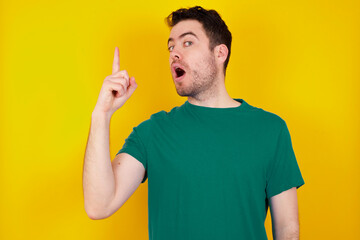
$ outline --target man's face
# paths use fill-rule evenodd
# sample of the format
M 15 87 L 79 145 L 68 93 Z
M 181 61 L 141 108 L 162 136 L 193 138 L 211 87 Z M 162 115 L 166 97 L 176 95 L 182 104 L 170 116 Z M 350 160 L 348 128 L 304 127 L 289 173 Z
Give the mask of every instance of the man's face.
M 218 71 L 215 60 L 215 55 L 209 48 L 209 40 L 203 28 L 201 23 L 196 20 L 185 20 L 176 24 L 171 30 L 168 45 L 170 55 L 169 59 L 172 77 L 178 94 L 181 96 L 187 96 L 194 97 L 199 96 L 199 93 L 203 93 L 211 90 L 214 86 Z

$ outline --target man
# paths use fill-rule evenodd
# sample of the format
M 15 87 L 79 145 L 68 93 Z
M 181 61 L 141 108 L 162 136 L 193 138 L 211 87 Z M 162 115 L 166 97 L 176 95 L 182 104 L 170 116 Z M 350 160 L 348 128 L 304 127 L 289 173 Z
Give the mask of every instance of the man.
M 119 209 L 138 187 L 142 183 L 148 178 L 149 230 L 149 238 L 153 240 L 203 240 L 267 239 L 264 223 L 269 205 L 271 213 L 274 239 L 299 239 L 299 230 L 297 196 L 296 191 L 304 182 L 293 151 L 290 135 L 284 120 L 274 114 L 248 104 L 244 99 L 232 99 L 226 91 L 224 82 L 226 68 L 229 60 L 231 44 L 231 34 L 226 25 L 215 10 L 207 11 L 199 6 L 187 9 L 180 9 L 169 15 L 167 19 L 171 29 L 168 45 L 170 56 L 170 67 L 177 94 L 189 98 L 184 104 L 174 108 L 169 112 L 161 111 L 154 114 L 147 120 L 135 127 L 112 162 L 109 155 L 109 124 L 112 114 L 125 103 L 137 87 L 135 80 L 124 70 L 120 71 L 118 52 L 116 47 L 113 68 L 113 73 L 105 79 L 97 103 L 93 112 L 90 131 L 85 156 L 83 178 L 85 209 L 90 219 L 102 219 L 110 216 Z

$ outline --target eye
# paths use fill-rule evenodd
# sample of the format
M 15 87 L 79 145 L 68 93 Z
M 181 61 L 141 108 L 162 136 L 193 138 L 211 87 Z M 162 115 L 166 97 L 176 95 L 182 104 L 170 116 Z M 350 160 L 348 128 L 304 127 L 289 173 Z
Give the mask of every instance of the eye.
M 192 45 L 192 42 L 191 41 L 187 41 L 185 42 L 184 43 L 184 44 L 186 47 Z
M 173 50 L 174 46 L 169 46 L 168 49 L 170 52 Z

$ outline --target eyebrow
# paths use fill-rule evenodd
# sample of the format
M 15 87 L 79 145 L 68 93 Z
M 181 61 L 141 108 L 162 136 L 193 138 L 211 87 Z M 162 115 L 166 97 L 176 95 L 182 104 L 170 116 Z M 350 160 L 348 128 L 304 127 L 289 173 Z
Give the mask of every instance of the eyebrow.
M 194 33 L 190 31 L 188 32 L 186 32 L 180 35 L 179 38 L 182 38 L 186 36 L 187 35 L 191 35 L 198 39 L 197 35 Z M 174 41 L 174 39 L 173 38 L 169 38 L 168 41 L 168 45 L 170 41 Z

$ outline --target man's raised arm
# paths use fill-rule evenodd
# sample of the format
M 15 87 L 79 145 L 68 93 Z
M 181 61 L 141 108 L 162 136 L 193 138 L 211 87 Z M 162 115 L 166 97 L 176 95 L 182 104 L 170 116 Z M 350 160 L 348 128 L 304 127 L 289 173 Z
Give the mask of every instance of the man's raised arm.
M 92 113 L 91 120 L 91 124 L 84 157 L 83 176 L 83 187 L 85 210 L 88 215 L 91 219 L 101 219 L 109 216 L 117 210 L 129 196 L 129 192 L 132 193 L 141 182 L 141 176 L 145 171 L 140 162 L 134 161 L 136 159 L 127 154 L 119 154 L 114 160 L 113 165 L 110 158 L 109 141 L 109 129 L 111 116 L 117 110 L 127 101 L 137 87 L 134 76 L 130 78 L 126 70 L 120 71 L 119 56 L 119 51 L 116 46 L 112 70 L 112 75 L 107 76 L 104 81 L 95 107 Z M 120 178 L 127 179 L 128 183 L 132 182 L 132 186 L 124 186 L 119 183 Z M 118 173 L 124 172 L 123 168 L 130 168 L 130 172 L 138 174 L 127 175 L 124 173 L 121 177 Z M 125 179 L 120 183 L 126 184 Z M 126 189 L 128 194 L 123 193 Z M 121 162 L 125 163 L 120 167 Z M 139 184 L 133 184 L 138 182 L 140 178 Z M 122 192 L 118 191 L 122 188 Z M 132 176 L 132 179 L 127 178 Z

